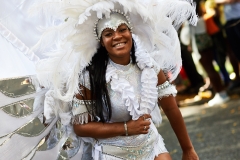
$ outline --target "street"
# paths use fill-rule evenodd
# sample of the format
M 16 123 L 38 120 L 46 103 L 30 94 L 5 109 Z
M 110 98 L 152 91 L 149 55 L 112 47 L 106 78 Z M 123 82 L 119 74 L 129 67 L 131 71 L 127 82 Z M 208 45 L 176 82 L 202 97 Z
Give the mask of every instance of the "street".
M 240 100 L 238 95 L 232 95 L 231 100 L 224 104 L 216 106 L 209 107 L 205 104 L 189 106 L 181 107 L 180 108 L 183 116 L 191 139 L 197 153 L 198 153 L 200 160 L 240 160 Z M 175 135 L 164 113 L 162 113 L 163 117 L 163 122 L 158 129 L 164 140 L 166 146 L 171 155 L 173 160 L 181 160 L 182 151 Z

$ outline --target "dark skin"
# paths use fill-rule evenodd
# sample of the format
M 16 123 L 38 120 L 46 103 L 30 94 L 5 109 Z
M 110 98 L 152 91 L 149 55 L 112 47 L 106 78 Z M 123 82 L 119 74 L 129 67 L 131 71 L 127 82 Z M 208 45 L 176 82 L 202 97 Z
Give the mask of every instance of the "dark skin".
M 102 34 L 102 38 L 101 43 L 108 51 L 110 57 L 113 62 L 120 64 L 128 64 L 130 61 L 130 52 L 132 44 L 132 38 L 131 33 L 126 25 L 122 25 L 115 31 L 110 29 L 106 29 Z M 171 96 L 160 99 L 159 103 L 169 120 L 183 150 L 182 160 L 198 160 L 198 157 L 193 147 L 189 137 L 181 114 L 179 110 L 174 97 Z M 79 136 L 83 137 L 102 138 L 108 138 L 118 136 L 125 136 L 124 122 L 109 123 L 95 122 L 91 122 L 81 125 L 73 125 L 75 133 Z M 148 114 L 144 114 L 146 115 L 141 116 L 136 120 L 129 120 L 127 123 L 128 133 L 129 137 L 131 135 L 147 134 L 150 127 L 150 123 L 149 119 L 152 117 Z M 159 155 L 153 160 L 171 160 L 170 153 L 164 153 Z M 161 70 L 158 75 L 158 85 L 163 84 L 167 79 Z M 85 91 L 83 91 L 85 100 L 92 98 L 90 90 L 83 87 Z M 75 96 L 79 99 L 83 99 L 83 97 L 79 94 Z M 146 131 L 144 128 L 146 125 Z

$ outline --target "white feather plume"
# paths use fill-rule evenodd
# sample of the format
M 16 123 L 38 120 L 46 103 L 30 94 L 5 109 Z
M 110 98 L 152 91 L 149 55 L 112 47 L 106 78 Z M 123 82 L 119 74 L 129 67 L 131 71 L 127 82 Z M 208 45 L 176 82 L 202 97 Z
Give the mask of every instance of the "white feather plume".
M 39 49 L 44 50 L 52 48 L 44 54 L 48 57 L 38 62 L 37 69 L 37 76 L 41 84 L 47 88 L 53 86 L 55 92 L 55 96 L 60 99 L 67 102 L 71 101 L 74 94 L 79 92 L 78 78 L 84 68 L 90 64 L 92 58 L 100 44 L 94 35 L 94 23 L 104 15 L 109 16 L 112 10 L 119 10 L 130 17 L 133 28 L 133 33 L 136 34 L 143 43 L 143 47 L 148 51 L 156 62 L 167 74 L 170 81 L 175 79 L 180 70 L 181 66 L 180 48 L 178 40 L 177 33 L 175 28 L 188 19 L 194 24 L 196 23 L 196 17 L 194 5 L 190 2 L 178 0 L 149 0 L 147 1 L 139 0 L 68 0 L 43 0 L 35 2 L 30 13 L 42 13 L 53 22 L 51 27 L 47 29 L 42 38 L 34 49 Z

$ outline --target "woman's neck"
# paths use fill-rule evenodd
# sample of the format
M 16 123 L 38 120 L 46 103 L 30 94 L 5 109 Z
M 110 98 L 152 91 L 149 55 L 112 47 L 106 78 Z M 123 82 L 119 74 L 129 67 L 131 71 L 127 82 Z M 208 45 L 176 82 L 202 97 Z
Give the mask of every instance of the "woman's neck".
M 130 55 L 126 57 L 113 57 L 109 56 L 109 57 L 111 60 L 112 61 L 117 64 L 124 65 L 128 65 L 129 64 L 131 60 Z

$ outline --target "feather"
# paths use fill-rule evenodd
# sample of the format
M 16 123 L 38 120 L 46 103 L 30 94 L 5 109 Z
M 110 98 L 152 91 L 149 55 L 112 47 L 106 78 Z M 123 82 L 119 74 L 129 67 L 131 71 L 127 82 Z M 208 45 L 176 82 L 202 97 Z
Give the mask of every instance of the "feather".
M 189 18 L 192 24 L 196 24 L 196 17 L 194 5 L 191 1 L 169 0 L 154 0 L 144 1 L 134 0 L 130 1 L 126 0 L 68 0 L 63 0 L 60 2 L 57 0 L 43 0 L 43 1 L 35 3 L 34 10 L 39 13 L 41 12 L 45 15 L 48 15 L 49 19 L 57 23 L 53 23 L 53 25 L 48 28 L 44 29 L 45 32 L 39 43 L 35 45 L 34 50 L 49 51 L 43 54 L 48 58 L 39 62 L 37 67 L 38 73 L 38 77 L 43 85 L 49 87 L 53 85 L 57 97 L 67 102 L 71 100 L 74 94 L 78 92 L 79 88 L 78 83 L 78 77 L 84 68 L 90 64 L 92 58 L 100 44 L 94 37 L 93 28 L 94 30 L 96 20 L 104 15 L 109 16 L 111 11 L 116 10 L 120 10 L 125 14 L 129 14 L 133 27 L 133 33 L 137 35 L 144 42 L 143 46 L 148 52 L 152 52 L 151 56 L 169 76 L 170 82 L 174 79 L 178 73 L 181 67 L 180 46 L 175 28 Z M 58 2 L 60 4 L 53 5 Z

